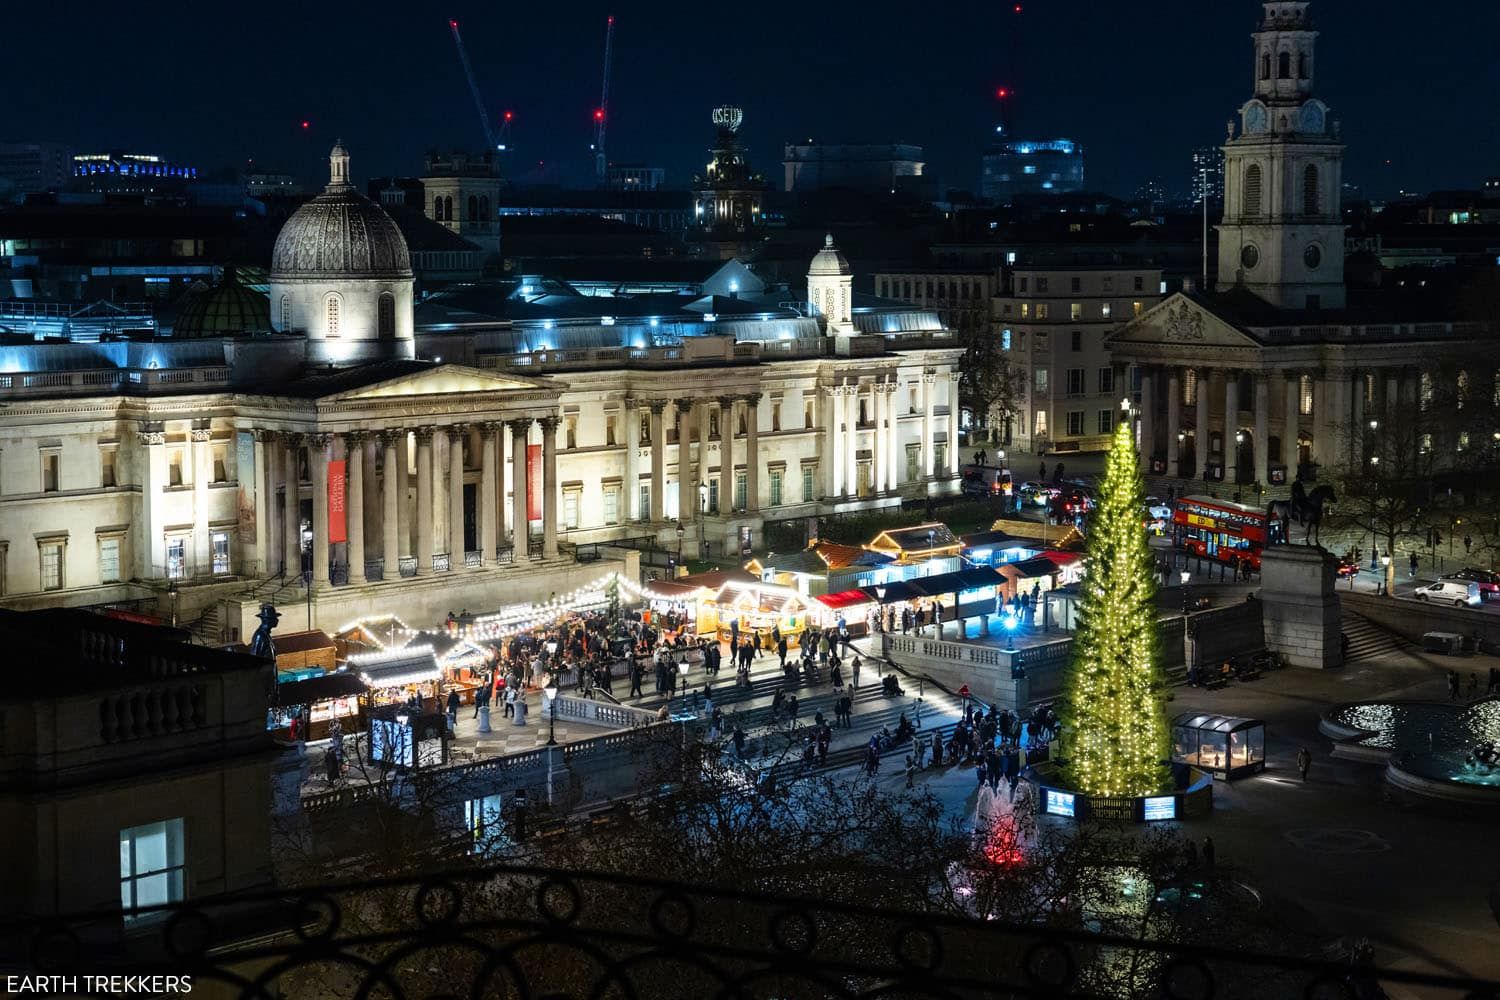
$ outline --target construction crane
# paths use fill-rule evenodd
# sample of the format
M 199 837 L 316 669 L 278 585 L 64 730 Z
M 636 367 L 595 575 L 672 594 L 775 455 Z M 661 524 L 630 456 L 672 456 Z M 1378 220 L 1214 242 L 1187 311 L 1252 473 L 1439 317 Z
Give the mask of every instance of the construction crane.
M 601 101 L 594 113 L 595 129 L 595 138 L 592 148 L 595 154 L 596 178 L 602 186 L 607 178 L 606 134 L 612 55 L 612 42 L 615 20 L 614 16 L 609 16 L 607 20 L 604 55 Z
M 457 19 L 449 19 L 448 22 L 469 87 L 478 112 L 488 149 L 503 148 L 492 129 L 459 29 L 459 25 Z

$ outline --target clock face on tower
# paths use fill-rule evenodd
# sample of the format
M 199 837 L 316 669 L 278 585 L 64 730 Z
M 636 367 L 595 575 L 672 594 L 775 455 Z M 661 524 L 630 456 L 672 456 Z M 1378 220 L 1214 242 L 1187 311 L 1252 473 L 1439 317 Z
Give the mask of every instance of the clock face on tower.
M 1316 270 L 1322 262 L 1322 252 L 1320 247 L 1315 244 L 1309 244 L 1304 251 L 1304 262 L 1308 270 Z
M 1253 102 L 1246 106 L 1244 113 L 1244 129 L 1247 134 L 1265 132 L 1267 127 L 1267 111 L 1264 105 L 1257 102 Z
M 1258 265 L 1259 259 L 1259 252 L 1257 247 L 1252 244 L 1247 244 L 1242 248 L 1241 257 L 1241 264 L 1247 270 L 1253 270 Z
M 1325 131 L 1326 117 L 1323 107 L 1318 102 L 1311 102 L 1304 106 L 1301 112 L 1300 131 L 1307 133 L 1321 133 Z

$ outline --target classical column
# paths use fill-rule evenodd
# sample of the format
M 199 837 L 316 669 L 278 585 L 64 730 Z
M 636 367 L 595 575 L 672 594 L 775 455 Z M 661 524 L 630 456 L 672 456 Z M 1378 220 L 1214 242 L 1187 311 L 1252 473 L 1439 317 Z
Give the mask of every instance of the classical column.
M 1166 385 L 1167 399 L 1166 456 L 1165 473 L 1170 476 L 1182 476 L 1181 461 L 1181 443 L 1178 438 L 1182 428 L 1181 413 L 1181 395 L 1182 391 L 1180 370 L 1176 365 L 1167 369 L 1167 381 Z
M 302 435 L 288 434 L 284 436 L 285 445 L 284 460 L 283 534 L 284 556 L 284 574 L 289 577 L 299 576 L 302 572 L 301 543 L 299 453 L 302 443 Z
M 639 431 L 640 425 L 637 400 L 628 396 L 623 401 L 622 410 L 624 454 L 624 471 L 623 475 L 624 491 L 624 508 L 621 514 L 625 522 L 634 522 L 640 520 L 644 514 L 639 510 L 638 467 Z
M 1265 487 L 1269 482 L 1268 442 L 1269 436 L 1269 380 L 1265 374 L 1255 374 L 1253 383 L 1254 399 L 1254 425 L 1253 440 L 1255 481 Z
M 836 500 L 841 494 L 842 472 L 842 442 L 841 427 L 842 423 L 841 386 L 834 385 L 825 388 L 823 410 L 825 418 L 824 423 L 823 446 L 819 459 L 823 466 L 825 494 L 829 500 Z
M 383 477 L 382 490 L 383 512 L 382 526 L 383 542 L 383 579 L 391 580 L 398 579 L 400 574 L 399 512 L 397 504 L 405 498 L 400 495 L 405 489 L 398 490 L 398 482 L 404 488 L 404 476 L 398 476 L 398 442 L 405 437 L 405 430 L 385 430 L 380 433 L 380 443 L 383 449 Z
M 960 466 L 959 443 L 960 400 L 959 391 L 959 373 L 953 372 L 948 375 L 949 385 L 948 391 L 949 409 L 947 424 L 947 444 L 948 466 L 946 473 L 949 478 L 957 478 Z
M 1208 368 L 1198 368 L 1196 374 L 1196 386 L 1195 409 L 1196 423 L 1194 453 L 1195 467 L 1189 473 L 1189 478 L 1202 478 L 1206 472 L 1211 460 L 1210 442 L 1211 438 L 1210 414 L 1212 393 L 1213 371 Z
M 1365 375 L 1359 371 L 1351 374 L 1351 390 L 1352 420 L 1350 430 L 1349 452 L 1346 458 L 1352 466 L 1358 466 L 1364 459 L 1362 444 L 1367 432 L 1367 419 L 1365 415 Z
M 555 559 L 558 554 L 558 508 L 559 504 L 557 466 L 557 431 L 561 420 L 554 415 L 541 418 L 543 458 L 543 559 Z
M 144 537 L 138 540 L 139 576 L 143 579 L 158 579 L 166 576 L 165 555 L 163 488 L 166 482 L 167 470 L 164 429 L 161 424 L 141 422 L 137 440 L 144 450 L 141 481 Z
M 884 384 L 878 376 L 871 388 L 871 404 L 873 409 L 874 429 L 871 437 L 872 471 L 872 489 L 877 495 L 885 492 L 888 456 L 886 417 L 888 398 L 884 390 Z
M 447 434 L 449 454 L 448 484 L 449 488 L 448 503 L 448 545 L 450 570 L 456 570 L 463 565 L 465 553 L 464 510 L 464 442 L 467 435 L 467 425 L 457 424 L 448 428 Z
M 1155 375 L 1153 367 L 1143 366 L 1141 370 L 1140 413 L 1140 443 L 1139 450 L 1144 469 L 1149 473 L 1152 469 L 1152 461 L 1156 453 L 1155 438 Z
M 1225 482 L 1236 483 L 1240 481 L 1238 467 L 1239 453 L 1237 435 L 1239 428 L 1239 398 L 1240 372 L 1228 370 L 1225 374 L 1225 427 L 1222 446 L 1225 471 Z
M 398 502 L 397 512 L 399 546 L 402 554 L 410 556 L 415 554 L 415 544 L 412 526 L 412 501 L 410 483 L 412 436 L 404 427 L 399 432 L 397 443 L 397 461 L 394 480 Z
M 921 406 L 922 410 L 921 427 L 921 472 L 923 480 L 931 478 L 934 474 L 933 438 L 934 434 L 934 388 L 936 375 L 925 371 L 921 374 Z
M 887 398 L 888 430 L 888 488 L 893 491 L 899 490 L 903 477 L 904 464 L 900 432 L 900 403 L 901 387 L 898 374 L 884 387 Z
M 661 399 L 649 400 L 651 443 L 651 475 L 649 520 L 656 525 L 664 520 L 665 473 L 665 443 L 664 412 L 668 401 Z M 637 484 L 631 483 L 632 488 L 636 488 Z
M 498 499 L 497 472 L 498 425 L 493 422 L 480 423 L 481 445 L 480 510 L 480 535 L 481 565 L 496 558 L 499 535 L 498 519 L 499 515 Z
M 512 542 L 514 549 L 513 558 L 520 561 L 529 555 L 528 479 L 527 474 L 527 461 L 528 441 L 532 419 L 526 418 L 507 421 L 512 437 L 513 485 L 512 489 L 513 511 L 513 527 Z
M 209 537 L 208 516 L 209 512 L 208 485 L 211 478 L 211 430 L 207 427 L 197 427 L 190 430 L 192 468 L 193 530 L 193 575 L 208 575 L 211 571 L 211 549 Z
M 348 560 L 348 579 L 350 583 L 367 583 L 365 552 L 364 458 L 366 433 L 362 431 L 354 431 L 345 436 L 346 464 L 346 497 L 345 512 Z
M 259 429 L 250 430 L 253 442 L 253 473 L 255 480 L 254 506 L 255 510 L 255 560 L 261 568 L 250 571 L 257 576 L 269 575 L 271 563 L 269 552 L 269 522 L 270 506 L 268 502 L 268 494 L 270 479 L 267 475 L 267 464 L 269 453 L 267 435 Z
M 694 405 L 690 399 L 680 399 L 675 401 L 678 455 L 677 459 L 678 499 L 678 520 L 685 523 L 694 520 L 698 515 L 698 506 L 691 450 L 692 420 Z
M 1298 445 L 1300 410 L 1300 373 L 1290 372 L 1284 381 L 1284 407 L 1281 455 L 1287 471 L 1286 479 L 1289 483 L 1296 477 L 1298 469 Z
M 415 430 L 416 444 L 417 487 L 416 510 L 416 575 L 429 576 L 433 571 L 434 539 L 435 529 L 433 513 L 434 503 L 434 490 L 433 445 L 434 427 L 420 427 Z
M 758 430 L 759 414 L 758 407 L 761 397 L 761 393 L 751 393 L 744 397 L 746 412 L 746 450 L 747 512 L 753 514 L 759 512 L 759 479 L 760 456 L 758 449 Z
M 719 396 L 720 414 L 720 512 L 727 517 L 735 511 L 734 496 L 735 470 L 734 465 L 734 435 L 737 427 L 736 396 Z
M 318 433 L 308 436 L 308 456 L 313 497 L 312 564 L 314 584 L 325 587 L 329 582 L 329 555 L 330 551 L 329 526 L 328 466 L 331 459 L 332 435 L 325 433 Z
M 844 495 L 851 498 L 858 498 L 858 476 L 857 447 L 859 431 L 859 414 L 858 405 L 860 388 L 857 379 L 844 388 L 844 418 L 845 422 L 843 446 L 844 450 Z
M 708 455 L 710 435 L 710 403 L 707 399 L 697 402 L 698 430 L 698 445 L 696 467 L 696 483 L 702 484 L 706 487 L 710 480 Z M 720 497 L 720 510 L 727 509 L 726 498 Z

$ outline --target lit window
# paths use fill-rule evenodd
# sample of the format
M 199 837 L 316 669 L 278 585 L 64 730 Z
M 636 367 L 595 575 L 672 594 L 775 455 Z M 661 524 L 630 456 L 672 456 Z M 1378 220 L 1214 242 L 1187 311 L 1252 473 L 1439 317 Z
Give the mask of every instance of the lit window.
M 1107 302 L 1101 305 L 1102 318 L 1110 319 L 1112 312 L 1112 304 Z
M 816 466 L 808 465 L 804 465 L 802 469 L 802 497 L 804 502 L 813 501 L 816 497 L 814 484 L 815 480 Z
M 185 543 L 186 539 L 180 535 L 168 539 L 166 548 L 167 560 L 167 578 L 172 579 L 179 579 L 186 575 Z
M 42 590 L 61 590 L 64 584 L 64 542 L 39 542 Z
M 779 471 L 773 471 L 769 473 L 770 496 L 770 506 L 777 507 L 783 504 L 783 474 Z
M 212 532 L 211 538 L 212 573 L 217 574 L 228 574 L 231 570 L 229 536 L 227 532 Z
M 748 508 L 747 477 L 746 472 L 736 472 L 734 486 L 734 510 L 744 510 Z
M 1012 349 L 1012 330 L 1008 329 L 1004 329 L 1001 336 L 1002 344 L 1002 350 L 1009 351 Z
M 604 524 L 611 525 L 619 523 L 619 510 L 620 490 L 616 487 L 609 487 L 604 492 L 603 501 Z
M 1047 411 L 1038 408 L 1035 413 L 1035 428 L 1034 435 L 1037 437 L 1046 437 L 1048 430 Z
M 1041 320 L 1048 319 L 1050 311 L 1048 303 L 1038 303 L 1036 306 L 1036 319 Z
M 575 530 L 579 527 L 580 503 L 581 494 L 577 492 L 569 492 L 564 497 L 564 527 L 568 530 Z
M 1299 382 L 1299 413 L 1304 416 L 1313 414 L 1314 398 L 1314 379 L 1309 375 L 1301 375 Z
M 644 482 L 639 484 L 638 491 L 638 498 L 639 520 L 649 520 L 651 515 L 651 488 L 649 482 Z
M 1197 404 L 1198 391 L 1198 374 L 1197 369 L 1185 369 L 1182 383 L 1183 389 L 1183 405 L 1193 406 Z
M 185 879 L 184 820 L 178 818 L 121 830 L 119 835 L 120 853 L 120 895 L 126 923 L 159 919 L 163 914 L 139 914 L 141 908 L 170 904 L 183 900 Z
M 1139 301 L 1132 301 L 1132 313 L 1134 317 L 1140 317 L 1143 312 L 1143 303 Z
M 338 337 L 340 333 L 340 299 L 336 296 L 329 296 L 326 302 L 326 336 L 332 338 Z

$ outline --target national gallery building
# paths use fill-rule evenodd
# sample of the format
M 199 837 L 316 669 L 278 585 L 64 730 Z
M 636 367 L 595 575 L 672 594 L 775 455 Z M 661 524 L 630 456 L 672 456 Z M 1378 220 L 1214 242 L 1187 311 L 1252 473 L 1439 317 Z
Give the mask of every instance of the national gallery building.
M 249 634 L 258 602 L 271 597 L 293 614 L 305 602 L 315 623 L 332 627 L 380 609 L 430 620 L 462 605 L 477 611 L 566 592 L 634 561 L 616 542 L 737 553 L 757 543 L 764 523 L 887 504 L 957 489 L 959 345 L 930 310 L 853 294 L 851 269 L 830 238 L 810 264 L 806 290 L 769 287 L 736 261 L 694 293 L 589 296 L 542 275 L 456 286 L 416 303 L 408 248 L 393 220 L 350 184 L 348 153 L 334 147 L 327 190 L 295 212 L 277 237 L 266 296 L 233 273 L 181 306 L 167 336 L 76 341 L 7 337 L 0 351 L 0 604 L 20 608 L 138 601 L 195 618 L 206 611 L 224 640 Z

